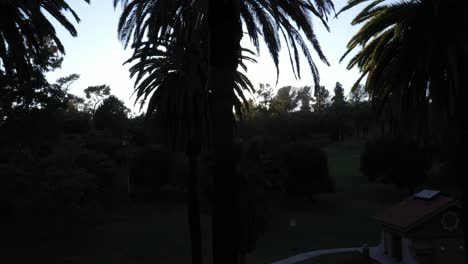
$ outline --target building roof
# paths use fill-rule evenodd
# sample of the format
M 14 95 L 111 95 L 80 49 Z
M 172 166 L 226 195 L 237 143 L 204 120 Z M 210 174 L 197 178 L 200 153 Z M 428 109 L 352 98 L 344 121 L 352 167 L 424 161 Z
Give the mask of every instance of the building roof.
M 454 199 L 439 194 L 429 199 L 422 199 L 415 196 L 412 196 L 397 204 L 385 210 L 376 216 L 376 219 L 385 225 L 403 232 L 407 232 L 419 225 L 425 222 L 435 215 L 456 204 Z
M 434 190 L 429 190 L 425 189 L 427 190 L 423 190 L 415 194 L 414 197 L 424 199 L 431 199 L 435 196 L 440 193 L 440 191 Z

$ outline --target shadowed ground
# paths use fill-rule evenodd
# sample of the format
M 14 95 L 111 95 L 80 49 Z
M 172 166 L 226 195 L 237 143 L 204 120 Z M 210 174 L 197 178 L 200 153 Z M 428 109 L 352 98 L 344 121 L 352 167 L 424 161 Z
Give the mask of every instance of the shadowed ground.
M 80 226 L 59 235 L 51 235 L 46 239 L 39 239 L 32 233 L 18 234 L 14 240 L 2 239 L 0 263 L 97 263 L 101 264 L 128 263 L 136 264 L 157 263 L 176 264 L 189 262 L 189 244 L 185 204 L 181 201 L 160 201 L 150 204 L 141 204 L 128 206 L 105 213 L 100 213 L 97 221 L 85 227 Z M 329 158 L 331 176 L 336 180 L 337 193 L 333 194 L 320 195 L 315 203 L 298 209 L 287 209 L 279 203 L 275 203 L 270 229 L 258 242 L 257 250 L 246 259 L 249 264 L 269 263 L 308 251 L 332 248 L 360 247 L 365 242 L 371 246 L 376 245 L 380 238 L 380 227 L 371 218 L 376 212 L 400 199 L 405 194 L 397 191 L 391 186 L 368 184 L 366 179 L 358 172 L 361 144 L 348 142 L 331 145 L 325 149 Z M 290 216 L 296 218 L 296 227 L 292 228 L 289 225 Z

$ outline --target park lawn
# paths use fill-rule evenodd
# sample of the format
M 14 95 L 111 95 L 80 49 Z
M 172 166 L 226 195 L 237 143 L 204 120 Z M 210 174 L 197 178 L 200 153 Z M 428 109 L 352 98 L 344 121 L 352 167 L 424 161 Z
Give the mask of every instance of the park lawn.
M 361 253 L 353 252 L 343 252 L 345 253 L 329 254 L 323 255 L 309 259 L 305 261 L 296 264 L 338 264 L 336 263 L 345 264 L 375 264 L 379 263 L 372 259 L 364 258 L 364 257 Z
M 376 184 L 368 184 L 359 172 L 359 158 L 362 145 L 348 142 L 333 144 L 325 149 L 329 159 L 330 172 L 336 183 L 336 193 L 319 195 L 315 203 L 296 209 L 289 209 L 277 203 L 273 207 L 269 230 L 260 237 L 255 251 L 247 257 L 247 264 L 256 264 L 267 263 L 311 250 L 345 247 L 357 247 L 367 242 L 371 246 L 377 244 L 380 238 L 380 230 L 378 224 L 371 218 L 376 212 L 401 199 L 404 195 L 391 186 Z M 189 263 L 189 242 L 185 203 L 165 200 L 149 204 L 136 204 L 106 213 L 99 217 L 100 221 L 86 228 L 77 228 L 52 239 L 39 241 L 33 237 L 26 235 L 3 241 L 0 245 L 4 252 L 0 256 L 0 263 L 37 263 L 104 264 L 111 263 L 132 264 L 163 263 L 168 264 Z M 291 217 L 296 219 L 296 227 L 290 228 L 289 222 Z
M 320 249 L 358 247 L 366 243 L 372 246 L 378 244 L 380 237 L 380 227 L 373 219 L 374 215 L 384 208 L 402 199 L 406 194 L 397 190 L 392 186 L 377 184 L 369 184 L 359 171 L 359 160 L 363 145 L 358 142 L 345 142 L 343 143 L 335 143 L 325 148 L 329 161 L 330 173 L 336 184 L 336 193 L 319 195 L 315 203 L 300 209 L 289 209 L 282 206 L 276 206 L 273 210 L 273 215 L 269 231 L 261 237 L 258 242 L 256 251 L 248 256 L 248 264 L 268 263 L 304 252 Z M 289 224 L 291 216 L 296 219 L 296 226 L 290 228 Z
M 99 217 L 98 221 L 91 226 L 70 230 L 49 240 L 40 240 L 24 235 L 13 240 L 9 240 L 7 245 L 1 245 L 4 251 L 0 256 L 0 263 L 35 263 L 80 264 L 143 264 L 165 263 L 170 264 L 189 263 L 189 240 L 185 205 L 180 202 L 171 202 L 165 201 L 147 205 L 140 204 L 111 211 Z

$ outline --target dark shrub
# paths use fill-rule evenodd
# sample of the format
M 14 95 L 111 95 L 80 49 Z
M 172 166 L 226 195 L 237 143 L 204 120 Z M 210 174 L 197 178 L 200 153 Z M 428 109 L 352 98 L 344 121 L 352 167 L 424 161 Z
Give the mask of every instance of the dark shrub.
M 50 151 L 40 156 L 35 156 L 31 149 L 24 147 L 9 151 L 8 159 L 0 162 L 0 178 L 2 182 L 0 189 L 0 201 L 4 218 L 11 220 L 32 221 L 38 222 L 58 216 L 72 216 L 81 212 L 86 208 L 95 206 L 97 195 L 96 175 L 79 165 L 78 157 L 83 150 L 77 145 L 64 140 L 60 145 L 52 146 Z
M 405 140 L 400 140 L 393 138 L 381 138 L 367 143 L 364 151 L 361 156 L 361 172 L 368 178 L 370 182 L 379 181 L 383 183 L 394 184 L 400 187 L 408 188 L 409 192 L 414 192 L 414 189 L 423 183 L 426 178 L 430 164 L 428 156 L 426 151 L 413 142 Z
M 268 221 L 271 216 L 271 210 L 269 200 L 269 196 L 272 186 L 271 179 L 270 161 L 266 152 L 263 138 L 258 137 L 247 141 L 240 145 L 238 154 L 240 159 L 238 165 L 238 172 L 240 179 L 240 198 L 241 220 L 241 252 L 245 254 L 254 251 L 256 247 L 256 243 L 260 235 L 264 233 L 268 226 Z
M 336 189 L 333 181 L 329 174 L 328 161 L 325 153 L 320 149 L 310 144 L 296 143 L 290 146 L 285 156 L 285 162 L 287 174 L 285 185 L 286 193 L 289 199 L 312 199 L 317 193 L 332 192 Z
M 174 159 L 172 153 L 162 146 L 156 145 L 150 145 L 138 149 L 131 155 L 130 166 L 130 182 L 135 185 L 136 190 L 141 194 L 146 193 L 151 195 L 151 198 L 156 198 L 160 193 L 161 187 L 165 184 L 169 184 L 173 173 L 173 163 Z

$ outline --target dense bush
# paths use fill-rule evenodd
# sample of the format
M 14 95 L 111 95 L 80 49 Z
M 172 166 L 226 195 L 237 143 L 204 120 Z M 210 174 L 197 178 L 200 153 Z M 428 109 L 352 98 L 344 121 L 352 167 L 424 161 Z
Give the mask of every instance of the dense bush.
M 418 146 L 416 143 L 405 140 L 401 140 L 394 138 L 380 138 L 367 143 L 364 151 L 361 156 L 361 172 L 368 178 L 370 182 L 379 181 L 390 184 L 394 184 L 398 186 L 407 188 L 410 193 L 414 192 L 414 189 L 423 183 L 426 178 L 430 163 L 429 157 L 426 150 Z
M 240 177 L 240 181 L 241 191 L 240 195 L 241 221 L 241 250 L 244 254 L 252 252 L 256 247 L 256 242 L 259 236 L 265 232 L 268 226 L 268 222 L 271 215 L 271 210 L 269 200 L 269 195 L 272 189 L 271 175 L 273 171 L 269 170 L 270 161 L 268 155 L 265 151 L 264 141 L 260 138 L 254 138 L 242 144 L 239 152 L 240 158 L 237 171 Z
M 72 217 L 80 214 L 101 204 L 113 204 L 123 200 L 115 198 L 125 197 L 122 179 L 126 178 L 126 172 L 123 168 L 123 162 L 117 160 L 116 154 L 123 149 L 119 138 L 110 139 L 104 135 L 94 133 L 89 125 L 89 115 L 81 113 L 65 112 L 54 114 L 38 111 L 29 115 L 17 116 L 0 127 L 1 142 L 0 155 L 0 179 L 3 183 L 0 187 L 0 206 L 4 214 L 3 221 L 7 218 L 17 221 L 19 219 L 26 220 L 33 219 L 37 222 L 40 219 L 46 220 L 57 216 Z
M 288 151 L 285 154 L 285 162 L 287 174 L 285 185 L 285 189 L 287 197 L 294 200 L 299 199 L 312 199 L 317 193 L 332 192 L 335 190 L 334 180 L 329 176 L 328 161 L 325 153 L 320 149 L 312 145 L 304 143 L 295 143 L 290 146 Z
M 174 173 L 174 155 L 164 147 L 159 145 L 150 145 L 136 149 L 131 155 L 130 166 L 130 171 L 131 183 L 135 185 L 136 191 L 140 194 L 149 194 L 152 198 L 156 198 L 160 193 L 161 187 L 165 184 L 169 184 Z
M 0 178 L 2 182 L 0 193 L 0 203 L 2 208 L 3 221 L 6 217 L 11 220 L 26 220 L 33 216 L 35 221 L 56 216 L 71 216 L 86 208 L 96 204 L 98 188 L 97 183 L 97 175 L 90 171 L 80 163 L 78 158 L 83 150 L 80 146 L 64 140 L 60 144 L 50 147 L 50 151 L 44 152 L 39 155 L 35 154 L 29 147 L 19 147 L 15 149 L 3 150 L 8 152 L 8 157 L 0 162 Z

